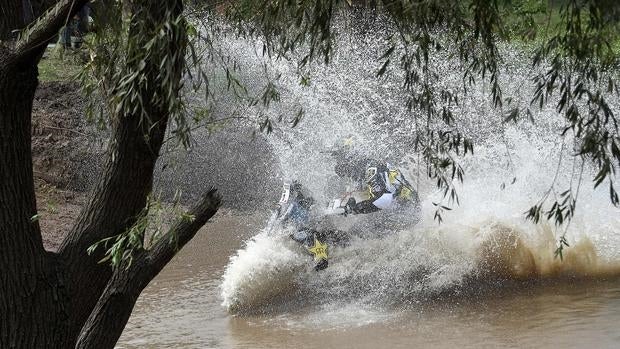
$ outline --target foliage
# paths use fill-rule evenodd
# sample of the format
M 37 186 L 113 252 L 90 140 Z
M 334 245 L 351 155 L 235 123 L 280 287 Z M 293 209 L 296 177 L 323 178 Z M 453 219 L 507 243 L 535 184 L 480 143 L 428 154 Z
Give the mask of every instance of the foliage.
M 188 27 L 183 15 L 177 15 L 173 8 L 166 8 L 155 2 L 144 2 L 143 6 L 136 6 L 130 15 L 124 12 L 122 2 L 100 3 L 96 10 L 101 21 L 97 23 L 96 31 L 86 43 L 90 51 L 90 59 L 80 76 L 86 95 L 92 97 L 88 110 L 88 116 L 94 119 L 94 112 L 99 111 L 95 119 L 100 125 L 113 124 L 115 119 L 137 115 L 147 137 L 151 128 L 156 126 L 158 115 L 150 115 L 155 110 L 162 109 L 166 110 L 175 127 L 173 131 L 184 145 L 189 145 L 189 128 L 185 114 L 185 105 L 183 99 L 179 98 L 179 93 L 183 87 L 183 82 L 176 77 L 186 71 L 185 56 L 188 40 L 186 34 Z M 159 7 L 164 16 L 163 22 L 150 17 L 153 12 L 146 7 Z M 100 96 L 105 101 L 103 109 L 96 102 Z M 156 85 L 156 92 L 152 93 L 149 88 Z
M 553 218 L 558 225 L 570 220 L 574 215 L 585 161 L 594 165 L 598 172 L 594 178 L 594 188 L 608 181 L 610 201 L 613 205 L 618 206 L 617 182 L 614 181 L 616 166 L 620 166 L 620 136 L 617 117 L 610 106 L 608 98 L 616 98 L 619 94 L 617 69 L 619 62 L 617 53 L 613 46 L 618 39 L 618 15 L 620 7 L 608 4 L 604 1 L 569 1 L 561 10 L 561 22 L 564 28 L 541 45 L 534 57 L 533 65 L 542 65 L 549 61 L 550 69 L 533 77 L 536 89 L 531 103 L 543 108 L 557 92 L 560 97 L 555 108 L 567 120 L 561 136 L 570 136 L 574 141 L 573 151 L 576 157 L 573 168 L 580 173 L 576 189 L 572 185 L 558 197 L 552 200 L 551 207 L 547 212 L 547 219 Z M 547 199 L 546 195 L 540 202 L 529 210 L 527 217 L 536 222 L 540 219 L 539 213 Z M 568 245 L 563 233 L 556 254 L 562 256 L 562 247 Z M 577 167 L 576 162 L 581 160 L 581 165 Z
M 275 128 L 275 123 L 287 123 L 294 128 L 305 114 L 301 105 L 295 113 L 277 115 L 275 119 L 271 119 L 268 112 L 270 106 L 280 102 L 281 92 L 278 85 L 281 74 L 273 71 L 266 61 L 261 67 L 262 75 L 260 81 L 252 80 L 253 90 L 247 87 L 250 81 L 244 74 L 245 68 L 225 43 L 233 41 L 241 37 L 248 37 L 250 34 L 244 30 L 245 26 L 236 26 L 214 10 L 213 5 L 195 6 L 187 15 L 194 29 L 195 39 L 190 46 L 191 66 L 187 73 L 188 81 L 197 82 L 192 90 L 204 93 L 204 98 L 197 98 L 198 92 L 191 96 L 194 108 L 192 120 L 195 128 L 205 127 L 210 131 L 216 131 L 234 122 L 240 123 L 256 128 L 256 131 L 271 133 Z M 266 43 L 263 47 L 265 54 L 269 54 Z M 227 107 L 218 109 L 224 100 Z M 304 83 L 309 84 L 309 80 L 303 80 Z
M 534 40 L 543 35 L 550 30 L 549 26 L 556 25 L 559 21 L 559 17 L 556 10 L 553 5 L 544 0 L 518 0 L 500 4 L 501 15 L 505 19 L 506 33 L 508 37 L 516 39 L 529 40 Z
M 335 15 L 333 10 L 342 3 L 336 0 L 268 1 L 270 0 L 257 1 L 241 0 L 229 8 L 228 18 L 237 24 L 236 29 L 240 35 L 247 36 L 260 35 L 264 42 L 264 52 L 278 57 L 294 51 L 301 47 L 305 53 L 298 63 L 303 66 L 317 59 L 321 59 L 328 64 L 333 48 L 332 21 Z

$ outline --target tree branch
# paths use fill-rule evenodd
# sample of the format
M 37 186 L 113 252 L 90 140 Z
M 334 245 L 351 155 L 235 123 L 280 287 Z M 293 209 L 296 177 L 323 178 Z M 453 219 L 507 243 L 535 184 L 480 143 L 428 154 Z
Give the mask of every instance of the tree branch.
M 182 247 L 194 237 L 197 232 L 218 210 L 221 200 L 215 189 L 212 188 L 193 209 L 189 213 L 192 219 L 181 219 L 163 236 L 158 241 L 149 251 L 148 255 L 145 256 L 154 273 L 153 277 L 167 264 Z
M 81 331 L 77 344 L 75 349 L 98 348 L 113 348 L 121 334 L 129 318 L 140 293 L 185 244 L 191 240 L 202 226 L 216 213 L 220 203 L 220 198 L 216 193 L 215 189 L 211 189 L 203 198 L 190 212 L 193 219 L 182 218 L 155 244 L 151 250 L 140 252 L 128 268 L 119 267 L 115 269 L 113 275 Z
M 37 49 L 47 44 L 69 20 L 77 12 L 89 1 L 87 0 L 61 0 L 47 10 L 37 19 L 27 27 L 22 30 L 19 38 L 15 44 L 11 54 L 8 58 L 8 63 L 14 63 L 19 61 Z

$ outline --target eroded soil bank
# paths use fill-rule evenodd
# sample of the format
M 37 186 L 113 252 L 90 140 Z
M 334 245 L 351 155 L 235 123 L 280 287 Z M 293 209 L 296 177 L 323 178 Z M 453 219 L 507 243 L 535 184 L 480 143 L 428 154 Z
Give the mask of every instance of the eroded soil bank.
M 100 156 L 103 152 L 105 141 L 104 134 L 86 121 L 84 117 L 85 101 L 76 82 L 64 81 L 53 81 L 51 82 L 41 82 L 37 91 L 33 105 L 32 142 L 33 166 L 39 218 L 45 247 L 52 250 L 56 249 L 67 232 L 86 200 L 86 193 L 92 185 L 92 180 L 101 168 Z

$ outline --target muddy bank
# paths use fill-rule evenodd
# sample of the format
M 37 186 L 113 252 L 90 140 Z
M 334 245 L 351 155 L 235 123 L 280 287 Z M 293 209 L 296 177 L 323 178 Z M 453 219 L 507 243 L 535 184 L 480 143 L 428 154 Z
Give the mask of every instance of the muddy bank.
M 85 101 L 81 93 L 77 82 L 64 81 L 40 82 L 34 99 L 32 117 L 32 148 L 33 168 L 38 212 L 44 245 L 49 250 L 55 250 L 71 227 L 81 208 L 87 200 L 86 192 L 92 187 L 95 178 L 101 167 L 100 157 L 104 150 L 104 133 L 100 132 L 86 121 L 84 117 Z
M 87 196 L 83 193 L 67 190 L 63 190 L 47 185 L 40 185 L 36 187 L 37 193 L 37 204 L 39 219 L 44 247 L 48 250 L 55 251 L 61 243 L 63 238 L 67 235 L 80 211 L 87 202 Z
M 87 191 L 93 184 L 94 174 L 99 173 L 101 166 L 100 158 L 105 146 L 105 133 L 98 130 L 86 121 L 84 115 L 85 101 L 81 94 L 78 83 L 74 82 L 42 82 L 37 90 L 34 100 L 32 118 L 32 147 L 34 175 L 38 185 L 47 184 L 64 190 L 81 191 Z

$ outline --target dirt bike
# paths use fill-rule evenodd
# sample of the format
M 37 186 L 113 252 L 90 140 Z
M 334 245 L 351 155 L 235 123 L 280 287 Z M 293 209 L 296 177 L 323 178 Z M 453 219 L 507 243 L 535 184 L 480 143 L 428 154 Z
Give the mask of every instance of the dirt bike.
M 347 247 L 353 237 L 366 238 L 376 238 L 383 235 L 386 225 L 391 225 L 393 220 L 402 219 L 398 215 L 404 212 L 405 205 L 400 206 L 395 210 L 355 216 L 364 216 L 361 221 L 350 219 L 355 213 L 351 205 L 367 198 L 365 192 L 354 190 L 346 190 L 335 198 L 329 200 L 326 205 L 318 205 L 299 183 L 293 182 L 284 184 L 280 200 L 270 222 L 271 226 L 292 229 L 289 237 L 300 245 L 308 255 L 312 257 L 315 263 L 314 270 L 319 271 L 328 267 L 331 249 L 335 247 Z M 418 203 L 410 202 L 408 206 Z

